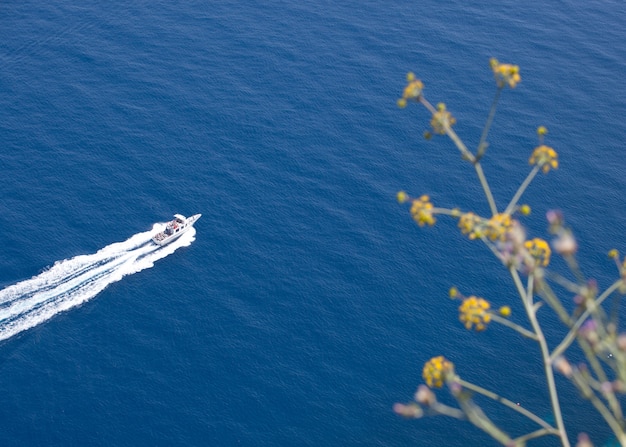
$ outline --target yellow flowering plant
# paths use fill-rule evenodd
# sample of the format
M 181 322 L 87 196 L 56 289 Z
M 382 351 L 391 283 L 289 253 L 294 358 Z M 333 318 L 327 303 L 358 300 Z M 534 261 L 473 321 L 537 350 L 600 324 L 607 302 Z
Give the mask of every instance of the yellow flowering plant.
M 497 206 L 481 164 L 488 146 L 487 139 L 501 93 L 506 88 L 515 88 L 521 81 L 519 66 L 490 59 L 490 66 L 495 78 L 496 92 L 484 128 L 475 150 L 470 150 L 453 128 L 456 120 L 443 103 L 433 106 L 424 95 L 424 83 L 410 72 L 398 105 L 403 108 L 411 102 L 421 105 L 429 112 L 432 131 L 425 134 L 428 139 L 433 135 L 444 135 L 450 138 L 462 156 L 473 168 L 484 193 L 490 212 L 490 216 L 482 216 L 473 211 L 456 208 L 435 207 L 427 194 L 414 198 L 404 191 L 397 193 L 399 203 L 410 203 L 410 215 L 420 227 L 435 225 L 438 214 L 457 220 L 459 231 L 473 241 L 482 241 L 507 270 L 527 318 L 526 327 L 510 321 L 511 307 L 505 304 L 496 309 L 487 299 L 473 295 L 466 297 L 454 286 L 449 291 L 450 299 L 459 300 L 459 320 L 467 330 L 484 331 L 493 323 L 504 325 L 525 337 L 537 346 L 542 362 L 554 422 L 549 423 L 525 407 L 487 389 L 462 379 L 452 362 L 444 356 L 433 357 L 424 364 L 422 376 L 426 384 L 419 387 L 412 401 L 407 404 L 398 403 L 393 406 L 396 413 L 409 418 L 419 418 L 425 415 L 445 415 L 470 422 L 506 446 L 525 446 L 529 441 L 546 436 L 555 437 L 563 447 L 570 446 L 554 373 L 560 373 L 570 381 L 601 415 L 621 446 L 626 447 L 626 423 L 619 397 L 626 392 L 626 333 L 619 333 L 616 312 L 606 312 L 603 306 L 609 297 L 619 298 L 618 294 L 626 294 L 626 260 L 616 249 L 609 252 L 617 267 L 618 277 L 606 290 L 600 291 L 595 281 L 588 279 L 581 270 L 576 259 L 578 244 L 571 229 L 566 225 L 562 214 L 557 211 L 547 212 L 548 231 L 552 236 L 551 243 L 540 237 L 528 238 L 521 220 L 531 212 L 530 206 L 518 203 L 526 189 L 540 171 L 545 175 L 559 166 L 557 150 L 543 143 L 548 131 L 544 126 L 538 126 L 537 132 L 539 143 L 529 155 L 530 172 L 504 208 Z M 536 423 L 536 430 L 514 436 L 496 425 L 473 399 L 477 394 L 488 397 Z M 545 305 L 550 308 L 565 327 L 565 336 L 554 346 L 549 345 L 537 316 L 538 311 Z M 554 252 L 564 259 L 573 277 L 568 279 L 548 269 Z M 446 387 L 458 403 L 458 408 L 439 402 L 433 390 Z M 553 288 L 554 283 L 574 296 L 575 309 L 568 310 Z M 571 364 L 566 357 L 570 348 L 575 342 L 584 356 L 584 363 Z M 578 434 L 578 447 L 592 445 L 587 434 Z

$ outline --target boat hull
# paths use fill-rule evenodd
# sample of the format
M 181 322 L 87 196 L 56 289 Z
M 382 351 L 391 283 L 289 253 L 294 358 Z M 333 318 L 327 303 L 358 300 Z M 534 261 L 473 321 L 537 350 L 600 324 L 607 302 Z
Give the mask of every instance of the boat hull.
M 175 215 L 175 219 L 168 223 L 165 230 L 158 233 L 152 238 L 154 243 L 160 246 L 166 245 L 176 240 L 192 228 L 195 223 L 201 216 L 201 214 L 197 214 L 187 218 L 181 215 Z

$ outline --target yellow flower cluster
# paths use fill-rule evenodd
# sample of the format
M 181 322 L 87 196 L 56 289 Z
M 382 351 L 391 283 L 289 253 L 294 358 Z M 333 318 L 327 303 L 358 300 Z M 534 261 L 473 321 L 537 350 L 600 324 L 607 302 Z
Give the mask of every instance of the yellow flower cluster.
M 438 356 L 430 359 L 424 366 L 422 376 L 428 386 L 432 388 L 441 388 L 448 375 L 454 373 L 454 364 L 448 360 L 443 356 Z
M 544 174 L 548 172 L 551 168 L 555 169 L 558 168 L 558 155 L 556 151 L 552 148 L 545 145 L 541 145 L 535 148 L 529 160 L 529 164 L 541 167 Z
M 456 123 L 456 119 L 447 111 L 444 103 L 439 103 L 437 107 L 437 111 L 433 115 L 431 121 L 431 125 L 435 133 L 440 135 L 444 135 L 448 129 L 452 127 Z
M 537 264 L 543 267 L 547 266 L 549 263 L 551 254 L 551 250 L 548 243 L 544 240 L 539 238 L 535 238 L 527 241 L 524 244 L 532 258 L 536 260 Z
M 499 63 L 497 59 L 493 58 L 490 61 L 490 65 L 495 77 L 498 88 L 502 88 L 507 85 L 512 88 L 515 88 L 517 84 L 521 81 L 521 77 L 519 73 L 519 66 L 510 64 L 503 64 Z
M 481 236 L 480 223 L 481 225 L 482 220 L 479 216 L 471 212 L 460 215 L 458 226 L 463 234 L 467 234 L 470 239 L 475 239 Z
M 504 213 L 500 213 L 495 215 L 488 221 L 486 226 L 485 233 L 488 238 L 493 241 L 498 240 L 504 240 L 507 233 L 513 226 L 511 218 L 509 214 Z
M 413 199 L 411 208 L 410 212 L 414 220 L 417 222 L 419 226 L 423 226 L 426 224 L 432 226 L 436 220 L 433 215 L 433 206 L 428 195 L 423 195 L 418 199 Z
M 462 323 L 464 323 L 466 329 L 470 330 L 475 327 L 475 331 L 482 331 L 486 329 L 486 325 L 491 321 L 491 316 L 489 312 L 490 306 L 489 302 L 482 298 L 478 298 L 474 296 L 470 296 L 469 298 L 464 299 L 459 309 L 459 318 Z
M 408 73 L 407 76 L 408 85 L 404 88 L 402 96 L 397 102 L 397 105 L 402 108 L 406 106 L 408 100 L 417 100 L 421 97 L 424 84 L 418 79 L 416 79 L 414 73 Z

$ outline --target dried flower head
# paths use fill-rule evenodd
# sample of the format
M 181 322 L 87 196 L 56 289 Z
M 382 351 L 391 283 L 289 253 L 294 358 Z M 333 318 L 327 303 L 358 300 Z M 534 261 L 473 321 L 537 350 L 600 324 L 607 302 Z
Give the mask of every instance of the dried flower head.
M 481 228 L 481 224 L 482 220 L 479 216 L 471 212 L 461 214 L 459 221 L 458 226 L 463 234 L 467 234 L 469 238 L 473 240 L 482 236 Z
M 397 414 L 403 417 L 408 418 L 412 418 L 416 419 L 422 417 L 424 413 L 422 409 L 418 405 L 414 403 L 408 404 L 396 403 L 393 407 L 393 411 Z
M 578 246 L 575 238 L 571 231 L 567 229 L 563 229 L 557 233 L 557 237 L 552 241 L 552 245 L 555 251 L 562 256 L 570 256 L 574 255 L 577 251 Z
M 429 388 L 441 388 L 445 380 L 452 374 L 454 374 L 454 364 L 448 360 L 444 356 L 432 357 L 424 366 L 422 376 Z
M 417 101 L 421 97 L 424 84 L 418 79 L 416 79 L 414 74 L 410 72 L 407 75 L 407 86 L 404 88 L 402 96 L 397 102 L 397 105 L 402 108 L 406 106 L 408 100 L 413 100 Z
M 497 59 L 493 58 L 490 61 L 490 65 L 495 77 L 496 83 L 498 88 L 502 88 L 507 85 L 511 88 L 515 88 L 517 84 L 521 81 L 521 77 L 519 73 L 519 66 L 510 64 L 501 64 Z
M 413 218 L 418 224 L 420 226 L 428 225 L 433 226 L 436 220 L 433 215 L 433 206 L 428 195 L 423 195 L 418 199 L 413 200 L 410 212 Z
M 556 151 L 552 148 L 548 146 L 544 145 L 540 145 L 534 149 L 529 160 L 529 164 L 536 165 L 541 168 L 544 174 L 548 172 L 551 168 L 554 169 L 558 168 L 558 155 Z
M 444 103 L 439 103 L 437 107 L 437 111 L 433 115 L 431 121 L 431 125 L 433 129 L 434 133 L 442 135 L 456 123 L 456 119 L 447 111 Z
M 464 324 L 466 329 L 470 330 L 474 328 L 477 331 L 481 331 L 485 330 L 487 325 L 491 320 L 491 315 L 489 312 L 490 306 L 489 302 L 482 298 L 471 296 L 463 300 L 463 301 L 459 309 L 459 320 Z
M 539 238 L 535 238 L 524 243 L 525 247 L 528 251 L 531 257 L 535 260 L 537 265 L 543 267 L 547 266 L 549 263 L 551 254 L 551 250 L 548 243 L 544 240 Z
M 500 213 L 495 215 L 487 221 L 487 225 L 485 230 L 485 234 L 489 239 L 493 241 L 498 240 L 503 241 L 506 237 L 507 232 L 512 229 L 513 225 L 510 215 L 505 213 Z
M 423 385 L 419 385 L 414 397 L 415 401 L 420 404 L 427 406 L 431 406 L 437 402 L 437 399 L 434 393 L 427 386 Z
M 562 356 L 557 356 L 554 360 L 553 364 L 555 369 L 566 377 L 571 377 L 573 373 L 573 369 L 571 365 L 567 360 L 567 359 Z

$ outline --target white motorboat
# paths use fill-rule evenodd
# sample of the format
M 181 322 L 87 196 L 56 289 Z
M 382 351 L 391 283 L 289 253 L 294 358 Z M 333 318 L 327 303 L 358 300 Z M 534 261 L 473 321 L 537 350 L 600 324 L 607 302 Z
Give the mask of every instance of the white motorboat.
M 153 236 L 152 240 L 158 245 L 163 246 L 175 240 L 191 228 L 192 228 L 194 224 L 201 216 L 201 214 L 196 214 L 187 218 L 184 216 L 176 213 L 173 220 L 167 223 L 166 228 L 162 231 Z

